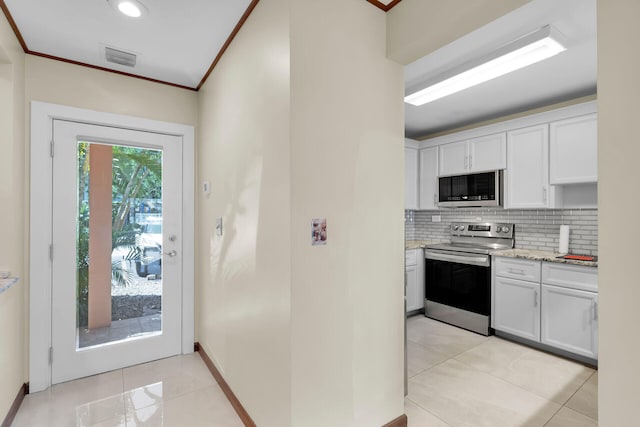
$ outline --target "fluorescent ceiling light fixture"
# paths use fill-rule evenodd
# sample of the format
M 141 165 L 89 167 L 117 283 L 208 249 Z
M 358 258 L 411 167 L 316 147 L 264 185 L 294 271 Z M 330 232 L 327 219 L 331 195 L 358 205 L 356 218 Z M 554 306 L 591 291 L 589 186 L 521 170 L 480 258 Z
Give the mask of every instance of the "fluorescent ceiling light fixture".
M 419 106 L 436 100 L 504 75 L 551 57 L 566 50 L 562 43 L 557 40 L 562 40 L 562 35 L 548 25 L 538 30 L 522 37 L 502 47 L 483 58 L 466 63 L 454 70 L 444 79 L 423 89 L 415 91 L 409 95 L 405 96 L 405 102 L 414 105 Z
M 117 10 L 121 13 L 127 16 L 135 18 L 139 18 L 146 12 L 146 8 L 143 4 L 136 0 L 107 0 L 113 8 Z

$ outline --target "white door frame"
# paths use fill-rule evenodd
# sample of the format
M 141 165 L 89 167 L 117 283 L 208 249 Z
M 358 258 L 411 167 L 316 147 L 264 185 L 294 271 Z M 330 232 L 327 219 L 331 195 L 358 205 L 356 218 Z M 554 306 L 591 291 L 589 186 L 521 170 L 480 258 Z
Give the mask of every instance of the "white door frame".
M 57 119 L 173 135 L 183 138 L 183 226 L 182 309 L 181 348 L 183 355 L 194 351 L 194 272 L 195 249 L 194 225 L 195 183 L 194 168 L 195 132 L 192 126 L 101 112 L 47 103 L 31 101 L 31 134 L 30 209 L 30 284 L 29 377 L 30 391 L 35 392 L 47 389 L 51 384 L 51 368 L 48 351 L 51 346 L 51 311 L 52 267 L 50 257 L 50 247 L 52 236 L 52 159 L 51 155 L 53 131 L 52 127 L 53 119 Z

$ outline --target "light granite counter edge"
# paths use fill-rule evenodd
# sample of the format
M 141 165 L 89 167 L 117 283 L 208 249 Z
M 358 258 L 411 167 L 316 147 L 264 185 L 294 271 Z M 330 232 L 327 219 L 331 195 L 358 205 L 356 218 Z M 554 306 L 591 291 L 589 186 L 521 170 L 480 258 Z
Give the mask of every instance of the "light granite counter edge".
M 579 265 L 597 268 L 598 264 L 597 261 L 591 261 L 571 260 L 559 258 L 560 254 L 546 251 L 522 249 L 508 249 L 506 250 L 497 250 L 490 253 L 493 256 L 497 256 L 542 261 L 575 265 Z

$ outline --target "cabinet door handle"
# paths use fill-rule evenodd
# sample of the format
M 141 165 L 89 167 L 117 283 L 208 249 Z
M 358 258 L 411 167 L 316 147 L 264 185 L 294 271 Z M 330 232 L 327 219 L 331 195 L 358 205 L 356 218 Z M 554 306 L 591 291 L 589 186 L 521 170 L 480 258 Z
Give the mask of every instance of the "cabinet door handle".
M 538 290 L 534 291 L 534 307 L 538 307 L 538 291 L 536 291 Z
M 525 271 L 522 269 L 509 268 L 509 273 L 519 275 L 525 275 Z
M 545 185 L 543 188 L 543 202 L 546 203 L 547 203 L 547 188 Z
M 433 204 L 435 208 L 437 205 L 437 195 L 438 194 L 434 193 L 433 198 Z
M 598 301 L 594 301 L 593 304 L 593 320 L 595 321 L 599 320 L 598 319 L 597 302 Z
M 468 168 L 468 162 L 469 156 L 467 155 L 465 155 L 464 165 L 464 169 L 467 170 Z
M 473 159 L 472 155 L 469 155 L 469 170 L 470 170 L 474 167 L 472 166 L 473 164 Z

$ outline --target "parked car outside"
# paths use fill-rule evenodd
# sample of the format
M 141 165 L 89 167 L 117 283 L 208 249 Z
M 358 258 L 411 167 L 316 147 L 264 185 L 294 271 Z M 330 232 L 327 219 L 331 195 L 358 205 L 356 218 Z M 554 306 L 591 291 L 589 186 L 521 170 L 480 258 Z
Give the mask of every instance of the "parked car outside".
M 136 262 L 136 273 L 141 277 L 145 277 L 152 275 L 157 277 L 161 276 L 162 270 L 161 262 L 162 260 L 162 220 L 143 224 L 142 233 L 136 236 L 136 246 L 139 252 L 140 257 Z

